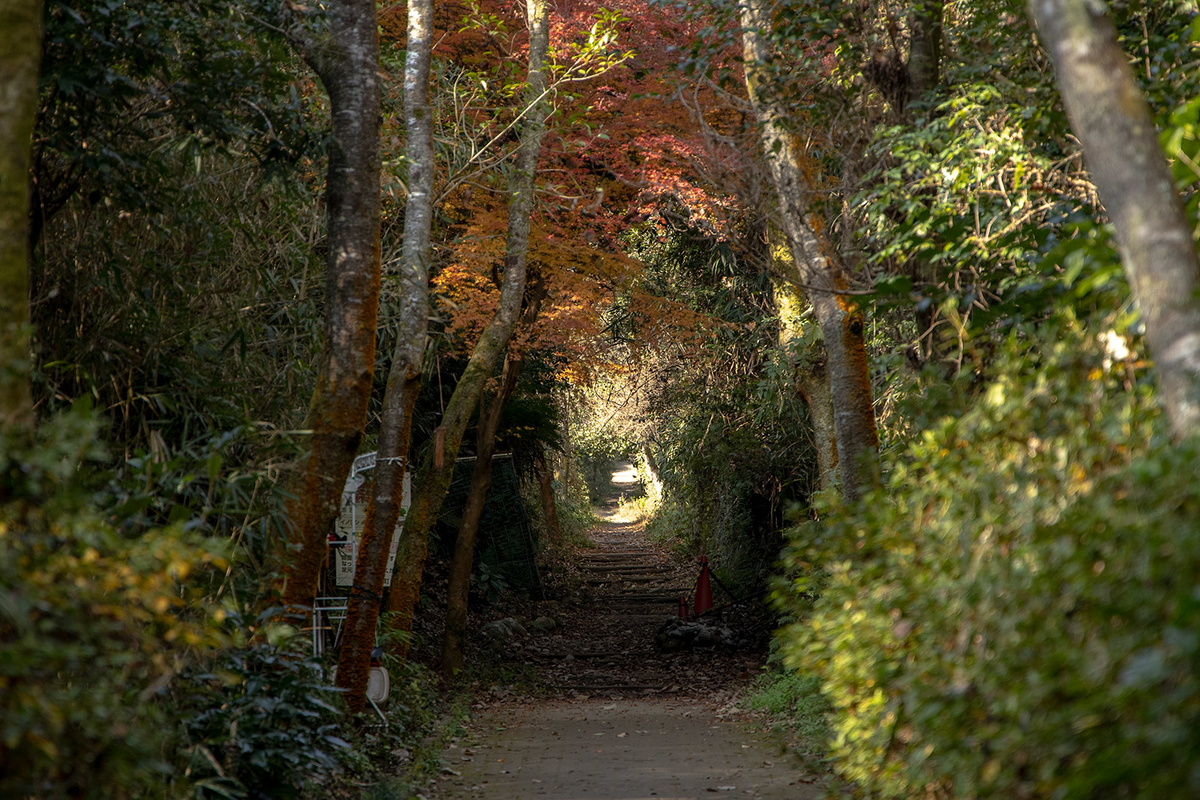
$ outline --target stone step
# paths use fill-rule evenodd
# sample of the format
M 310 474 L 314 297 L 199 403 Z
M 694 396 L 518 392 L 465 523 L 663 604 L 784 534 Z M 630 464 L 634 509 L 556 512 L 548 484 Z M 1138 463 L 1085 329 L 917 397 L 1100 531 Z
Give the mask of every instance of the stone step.
M 602 578 L 595 578 L 585 579 L 584 582 L 590 585 L 604 585 L 618 583 L 650 583 L 663 580 L 658 576 L 643 576 L 630 574 L 632 575 L 625 575 Z
M 681 594 L 686 598 L 688 593 L 684 591 L 672 594 L 636 595 L 614 596 L 605 600 L 610 607 L 617 608 L 624 604 L 635 605 L 653 604 L 676 605 Z
M 663 563 L 659 558 L 649 555 L 644 556 L 612 558 L 590 558 L 579 561 L 581 565 L 591 564 L 600 565 L 618 565 L 641 564 L 656 564 Z

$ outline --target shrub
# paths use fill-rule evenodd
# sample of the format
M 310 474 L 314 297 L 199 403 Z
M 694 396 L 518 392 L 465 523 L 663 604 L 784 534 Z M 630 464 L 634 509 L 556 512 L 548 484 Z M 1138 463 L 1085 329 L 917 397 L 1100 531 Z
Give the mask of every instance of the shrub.
M 165 766 L 160 757 L 164 716 L 154 700 L 183 662 L 185 651 L 203 651 L 220 642 L 216 624 L 222 615 L 194 598 L 195 574 L 209 564 L 223 564 L 220 548 L 195 539 L 178 524 L 127 539 L 90 507 L 90 495 L 80 475 L 103 456 L 96 444 L 97 421 L 83 406 L 43 424 L 32 446 L 0 440 L 0 667 L 0 796 L 51 798 L 126 798 L 160 782 Z
M 794 529 L 784 560 L 792 575 L 777 595 L 798 617 L 783 634 L 787 663 L 819 672 L 836 713 L 832 749 L 843 774 L 886 798 L 949 791 L 960 797 L 1193 797 L 1200 794 L 1200 503 L 1198 443 L 1169 444 L 1148 389 L 1137 382 L 1133 362 L 1113 364 L 1094 340 L 1071 328 L 1021 347 L 1014 344 L 980 403 L 962 417 L 942 419 L 898 459 L 885 486 L 855 509 L 830 507 L 822 521 Z M 801 594 L 815 585 L 821 593 L 810 613 Z
M 195 776 L 197 796 L 236 796 L 253 800 L 297 797 L 305 787 L 319 786 L 341 770 L 337 754 L 351 745 L 338 734 L 342 713 L 334 704 L 338 690 L 326 682 L 321 665 L 311 657 L 265 642 L 225 650 L 207 668 L 188 671 L 177 714 L 182 718 L 186 751 L 190 756 L 189 777 Z

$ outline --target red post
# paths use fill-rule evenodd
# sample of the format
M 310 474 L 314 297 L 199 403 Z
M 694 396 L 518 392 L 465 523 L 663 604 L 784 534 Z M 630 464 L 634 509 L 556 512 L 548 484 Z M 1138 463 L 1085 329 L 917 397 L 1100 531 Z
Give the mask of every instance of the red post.
M 681 595 L 679 598 L 678 611 L 678 618 L 687 620 L 689 616 L 689 610 L 688 610 L 686 597 Z
M 694 595 L 694 612 L 698 616 L 712 609 L 713 603 L 710 574 L 708 564 L 707 557 L 701 556 L 701 569 L 696 583 Z

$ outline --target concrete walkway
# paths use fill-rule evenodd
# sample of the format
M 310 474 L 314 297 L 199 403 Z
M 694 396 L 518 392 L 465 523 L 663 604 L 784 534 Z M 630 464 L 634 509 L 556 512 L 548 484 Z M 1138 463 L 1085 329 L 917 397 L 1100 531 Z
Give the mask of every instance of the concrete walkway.
M 821 793 L 758 736 L 747 732 L 740 723 L 719 718 L 707 702 L 697 698 L 642 698 L 623 700 L 596 699 L 516 702 L 488 709 L 473 721 L 469 738 L 445 751 L 442 761 L 460 774 L 446 774 L 438 785 L 436 796 L 442 800 L 526 800 L 676 800 L 718 797 L 752 797 L 767 800 L 815 800 Z

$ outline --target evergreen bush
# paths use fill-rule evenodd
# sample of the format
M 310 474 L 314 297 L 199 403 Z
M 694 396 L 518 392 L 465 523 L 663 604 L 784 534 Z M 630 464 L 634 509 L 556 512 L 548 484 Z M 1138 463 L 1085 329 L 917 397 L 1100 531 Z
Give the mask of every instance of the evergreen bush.
M 74 410 L 42 423 L 33 444 L 0 440 L 0 610 L 0 797 L 35 797 L 41 800 L 133 797 L 158 785 L 168 769 L 162 731 L 171 728 L 159 700 L 188 653 L 207 652 L 222 641 L 218 626 L 224 614 L 198 596 L 205 568 L 225 565 L 222 545 L 187 532 L 180 523 L 127 538 L 93 507 L 86 470 L 105 457 L 96 442 L 99 423 L 84 403 Z
M 784 633 L 786 663 L 819 673 L 834 710 L 832 750 L 844 775 L 883 797 L 910 797 L 931 791 L 961 797 L 1196 797 L 1200 792 L 1200 492 L 1196 480 L 1200 443 L 1171 444 L 1137 361 L 1116 357 L 1079 326 L 1069 324 L 1031 340 L 1011 341 L 980 401 L 960 417 L 947 417 L 906 448 L 883 487 L 854 510 L 831 504 L 821 521 L 794 529 L 783 560 L 791 576 L 776 594 L 797 617 Z M 820 596 L 810 611 L 804 593 L 816 586 Z
M 298 797 L 305 788 L 318 788 L 341 770 L 339 755 L 351 747 L 339 727 L 344 713 L 336 704 L 338 692 L 326 678 L 320 662 L 294 648 L 259 642 L 223 651 L 208 668 L 187 671 L 182 699 L 175 713 L 185 729 L 185 750 L 189 757 L 188 772 L 204 778 L 193 780 L 199 797 L 235 796 L 255 800 Z

